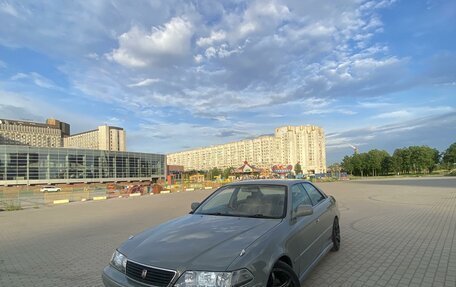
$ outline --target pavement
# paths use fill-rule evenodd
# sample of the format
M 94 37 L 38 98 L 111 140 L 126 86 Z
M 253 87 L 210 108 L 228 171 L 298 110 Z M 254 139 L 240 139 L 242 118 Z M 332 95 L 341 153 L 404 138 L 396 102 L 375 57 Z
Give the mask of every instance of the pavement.
M 336 197 L 341 213 L 342 246 L 340 251 L 328 254 L 312 272 L 303 286 L 456 286 L 456 178 L 418 178 L 395 180 L 365 180 L 346 182 L 322 183 L 318 184 L 325 192 Z M 101 286 L 101 271 L 108 262 L 114 249 L 130 235 L 189 212 L 191 202 L 200 201 L 212 191 L 193 191 L 186 192 L 75 203 L 42 208 L 8 212 L 0 212 L 0 286 Z

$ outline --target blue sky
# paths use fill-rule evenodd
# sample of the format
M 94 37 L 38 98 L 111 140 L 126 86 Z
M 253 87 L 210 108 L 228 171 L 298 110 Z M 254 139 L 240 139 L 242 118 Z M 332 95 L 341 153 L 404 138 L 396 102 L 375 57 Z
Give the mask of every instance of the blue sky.
M 72 133 L 92 129 L 104 123 L 126 128 L 128 150 L 167 153 L 202 146 L 224 143 L 271 133 L 278 126 L 315 124 L 324 128 L 327 136 L 327 156 L 329 165 L 351 152 L 350 144 L 358 147 L 361 152 L 376 148 L 393 152 L 395 148 L 413 145 L 428 145 L 443 150 L 456 140 L 456 1 L 371 1 L 349 0 L 318 1 L 314 0 L 202 1 L 10 1 L 0 0 L 0 118 L 43 121 L 48 117 L 54 117 L 71 124 Z

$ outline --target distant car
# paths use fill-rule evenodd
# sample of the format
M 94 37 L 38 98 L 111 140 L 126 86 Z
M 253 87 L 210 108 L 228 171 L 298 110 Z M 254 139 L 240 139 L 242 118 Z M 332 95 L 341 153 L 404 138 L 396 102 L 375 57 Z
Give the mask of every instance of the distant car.
M 49 185 L 48 186 L 44 186 L 39 190 L 42 192 L 57 192 L 61 191 L 61 188 L 55 186 Z
M 170 221 L 131 237 L 114 252 L 110 263 L 103 271 L 102 277 L 105 286 L 117 286 L 218 287 L 246 286 L 251 287 L 271 287 L 280 286 L 299 287 L 309 272 L 329 250 L 338 251 L 340 246 L 339 212 L 336 201 L 332 196 L 328 196 L 310 182 L 299 180 L 259 180 L 257 181 L 244 181 L 226 185 L 218 189 L 201 203 L 193 203 L 190 214 Z

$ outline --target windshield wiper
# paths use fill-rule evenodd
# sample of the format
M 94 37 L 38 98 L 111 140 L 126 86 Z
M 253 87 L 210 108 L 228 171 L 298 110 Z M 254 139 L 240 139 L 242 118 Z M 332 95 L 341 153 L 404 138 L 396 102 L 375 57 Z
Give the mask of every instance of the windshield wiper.
M 232 214 L 223 213 L 219 212 L 214 212 L 212 213 L 198 213 L 198 214 L 203 215 L 207 215 L 222 216 L 236 216 Z
M 256 214 L 252 215 L 249 215 L 245 217 L 258 218 L 276 218 L 271 216 L 266 216 L 262 214 Z

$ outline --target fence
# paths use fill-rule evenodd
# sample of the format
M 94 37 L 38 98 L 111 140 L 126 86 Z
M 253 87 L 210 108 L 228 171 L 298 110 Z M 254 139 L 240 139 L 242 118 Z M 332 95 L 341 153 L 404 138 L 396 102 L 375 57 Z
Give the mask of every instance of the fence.
M 106 188 L 102 187 L 70 187 L 62 188 L 62 191 L 56 192 L 40 192 L 40 187 L 36 186 L 15 186 L 11 187 L 0 187 L 0 210 L 16 210 L 26 208 L 38 208 L 42 206 L 58 203 L 89 200 L 95 197 L 106 196 Z

